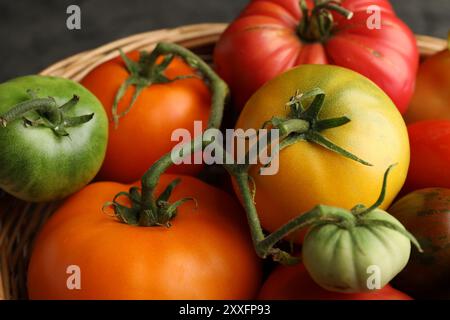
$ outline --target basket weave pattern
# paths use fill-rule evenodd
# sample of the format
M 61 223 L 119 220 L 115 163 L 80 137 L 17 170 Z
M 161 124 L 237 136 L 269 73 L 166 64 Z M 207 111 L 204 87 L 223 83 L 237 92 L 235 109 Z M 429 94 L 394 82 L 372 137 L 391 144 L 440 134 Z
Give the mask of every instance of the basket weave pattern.
M 26 299 L 26 274 L 30 253 L 35 236 L 45 222 L 57 207 L 59 203 L 33 204 L 23 202 L 1 192 L 0 189 L 0 299 Z M 41 72 L 42 75 L 59 76 L 79 81 L 94 68 L 102 63 L 118 56 L 118 49 L 128 52 L 135 50 L 152 50 L 157 43 L 162 41 L 178 43 L 193 50 L 208 62 L 211 61 L 212 48 L 227 24 L 200 24 L 171 29 L 166 29 L 147 32 L 130 36 L 110 43 L 95 49 L 77 54 L 52 65 Z M 446 41 L 425 36 L 416 36 L 422 58 L 441 50 L 446 47 Z

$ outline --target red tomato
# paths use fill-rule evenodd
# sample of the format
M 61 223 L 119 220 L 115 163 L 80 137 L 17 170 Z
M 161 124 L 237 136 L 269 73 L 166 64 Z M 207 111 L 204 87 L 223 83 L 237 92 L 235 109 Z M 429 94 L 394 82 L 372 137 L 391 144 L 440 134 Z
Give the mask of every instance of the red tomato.
M 32 254 L 28 274 L 28 290 L 30 299 L 254 299 L 260 284 L 261 264 L 254 251 L 242 210 L 239 205 L 231 196 L 192 177 L 184 176 L 169 198 L 170 203 L 185 197 L 194 197 L 198 203 L 197 211 L 192 201 L 180 206 L 177 215 L 172 219 L 170 229 L 164 226 L 144 227 L 125 224 L 102 211 L 102 206 L 119 192 L 128 190 L 130 186 L 112 182 L 102 182 L 91 184 L 68 199 L 44 226 L 37 239 Z M 67 285 L 70 275 L 67 270 L 69 266 L 79 266 L 80 289 L 69 290 Z M 158 194 L 176 177 L 163 174 L 157 189 Z
M 335 64 L 357 71 L 372 80 L 388 94 L 401 112 L 405 112 L 413 92 L 419 57 L 414 36 L 410 30 L 395 14 L 388 0 L 343 0 L 341 6 L 353 12 L 353 17 L 349 20 L 333 11 L 333 24 L 328 36 L 319 40 L 315 39 L 305 39 L 300 30 L 299 26 L 303 16 L 299 6 L 299 0 L 253 0 L 223 34 L 216 47 L 214 54 L 214 59 L 218 72 L 229 85 L 238 108 L 241 109 L 253 93 L 266 82 L 281 73 L 297 65 L 304 64 Z M 367 25 L 374 13 L 368 13 L 368 8 L 373 5 L 381 9 L 381 29 L 369 29 Z M 312 1 L 308 1 L 311 8 Z
M 424 188 L 437 187 L 450 188 L 450 120 L 431 120 L 414 123 L 408 126 L 411 152 L 411 160 L 408 174 L 403 192 L 404 193 Z
M 388 285 L 381 289 L 370 293 L 340 293 L 328 291 L 322 288 L 312 280 L 303 264 L 292 267 L 280 266 L 271 274 L 263 286 L 259 294 L 259 299 L 266 300 L 412 300 L 412 298 Z
M 109 140 L 105 160 L 99 174 L 101 180 L 131 183 L 139 179 L 148 168 L 157 160 L 172 149 L 178 142 L 171 142 L 171 135 L 175 129 L 183 128 L 188 130 L 194 137 L 194 129 L 193 124 L 195 120 L 202 121 L 204 130 L 207 126 L 207 121 L 209 117 L 211 100 L 208 88 L 200 79 L 194 78 L 184 79 L 162 84 L 152 84 L 141 92 L 129 113 L 121 117 L 116 128 L 112 120 L 112 108 L 117 91 L 121 85 L 130 75 L 122 59 L 118 57 L 99 66 L 89 73 L 81 82 L 84 86 L 97 96 L 102 103 L 110 119 L 109 134 Z M 193 74 L 193 70 L 180 59 L 175 58 L 163 74 L 170 79 L 180 76 Z M 169 172 L 195 174 L 201 169 L 202 165 L 182 165 L 172 167 Z M 123 112 L 129 105 L 135 89 L 130 86 L 118 106 L 118 113 Z M 133 61 L 138 61 L 138 52 L 133 52 L 129 56 Z

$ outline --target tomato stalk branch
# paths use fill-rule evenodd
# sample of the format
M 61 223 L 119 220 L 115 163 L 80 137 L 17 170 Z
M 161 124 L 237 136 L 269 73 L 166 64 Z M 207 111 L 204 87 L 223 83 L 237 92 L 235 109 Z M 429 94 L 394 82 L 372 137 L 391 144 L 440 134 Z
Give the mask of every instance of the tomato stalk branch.
M 227 84 L 199 57 L 187 49 L 172 43 L 158 43 L 155 48 L 150 54 L 143 52 L 140 57 L 139 62 L 132 61 L 121 52 L 122 57 L 130 73 L 130 77 L 122 85 L 116 96 L 112 111 L 114 120 L 117 126 L 119 118 L 128 112 L 142 89 L 155 83 L 165 83 L 183 79 L 192 76 L 180 76 L 169 80 L 163 73 L 175 57 L 179 57 L 199 74 L 211 90 L 211 108 L 207 128 L 214 128 L 218 129 L 221 125 L 225 106 L 229 91 Z M 158 184 L 160 175 L 176 161 L 181 160 L 186 156 L 194 152 L 203 150 L 211 141 L 203 141 L 203 136 L 193 140 L 178 153 L 169 152 L 157 161 L 143 176 L 141 180 L 142 191 L 132 187 L 129 192 L 123 192 L 119 196 L 127 196 L 131 202 L 131 207 L 122 206 L 117 200 L 118 196 L 104 206 L 113 206 L 116 216 L 126 223 L 143 226 L 164 225 L 169 225 L 170 219 L 176 215 L 177 207 L 186 201 L 195 199 L 182 199 L 172 204 L 168 202 L 171 192 L 179 182 L 175 180 L 158 198 L 155 194 L 155 189 Z M 118 103 L 125 93 L 126 89 L 132 85 L 136 87 L 131 103 L 123 113 L 117 114 Z M 156 63 L 159 57 L 164 58 L 160 64 Z

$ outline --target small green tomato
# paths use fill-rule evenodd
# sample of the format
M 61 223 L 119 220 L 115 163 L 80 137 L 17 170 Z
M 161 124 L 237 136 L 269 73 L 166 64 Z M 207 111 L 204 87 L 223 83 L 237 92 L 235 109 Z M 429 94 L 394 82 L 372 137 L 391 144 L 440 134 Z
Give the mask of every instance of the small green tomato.
M 377 208 L 379 204 L 383 201 L 386 188 L 386 182 L 391 166 L 385 173 L 381 195 L 376 203 L 368 209 L 361 205 L 356 206 L 351 211 L 327 206 L 319 206 L 314 209 L 316 218 L 308 232 L 303 243 L 302 256 L 306 268 L 314 280 L 322 287 L 331 291 L 352 293 L 369 291 L 383 288 L 387 284 L 407 265 L 410 256 L 411 246 L 411 241 L 422 251 L 416 240 L 403 226 L 399 221 L 386 212 Z

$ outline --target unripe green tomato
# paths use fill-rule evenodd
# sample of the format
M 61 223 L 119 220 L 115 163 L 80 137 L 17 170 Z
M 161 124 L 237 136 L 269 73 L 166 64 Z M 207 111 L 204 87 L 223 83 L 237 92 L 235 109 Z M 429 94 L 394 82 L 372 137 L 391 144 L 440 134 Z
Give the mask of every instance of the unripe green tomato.
M 33 202 L 44 202 L 63 198 L 81 189 L 93 179 L 99 170 L 105 155 L 108 136 L 108 121 L 103 107 L 97 98 L 85 88 L 76 82 L 63 78 L 32 75 L 10 80 L 0 85 L 0 189 L 22 200 Z M 40 101 L 39 107 L 30 105 L 31 101 Z M 28 108 L 24 108 L 24 103 L 29 103 Z
M 303 246 L 303 261 L 312 278 L 322 287 L 330 291 L 354 293 L 380 289 L 390 282 L 406 265 L 409 259 L 411 248 L 410 240 L 400 232 L 379 224 L 367 225 L 366 222 L 373 220 L 387 221 L 404 229 L 400 222 L 383 210 L 376 209 L 359 218 L 347 211 L 347 218 L 344 224 L 336 224 L 324 223 L 313 226 L 307 234 Z

